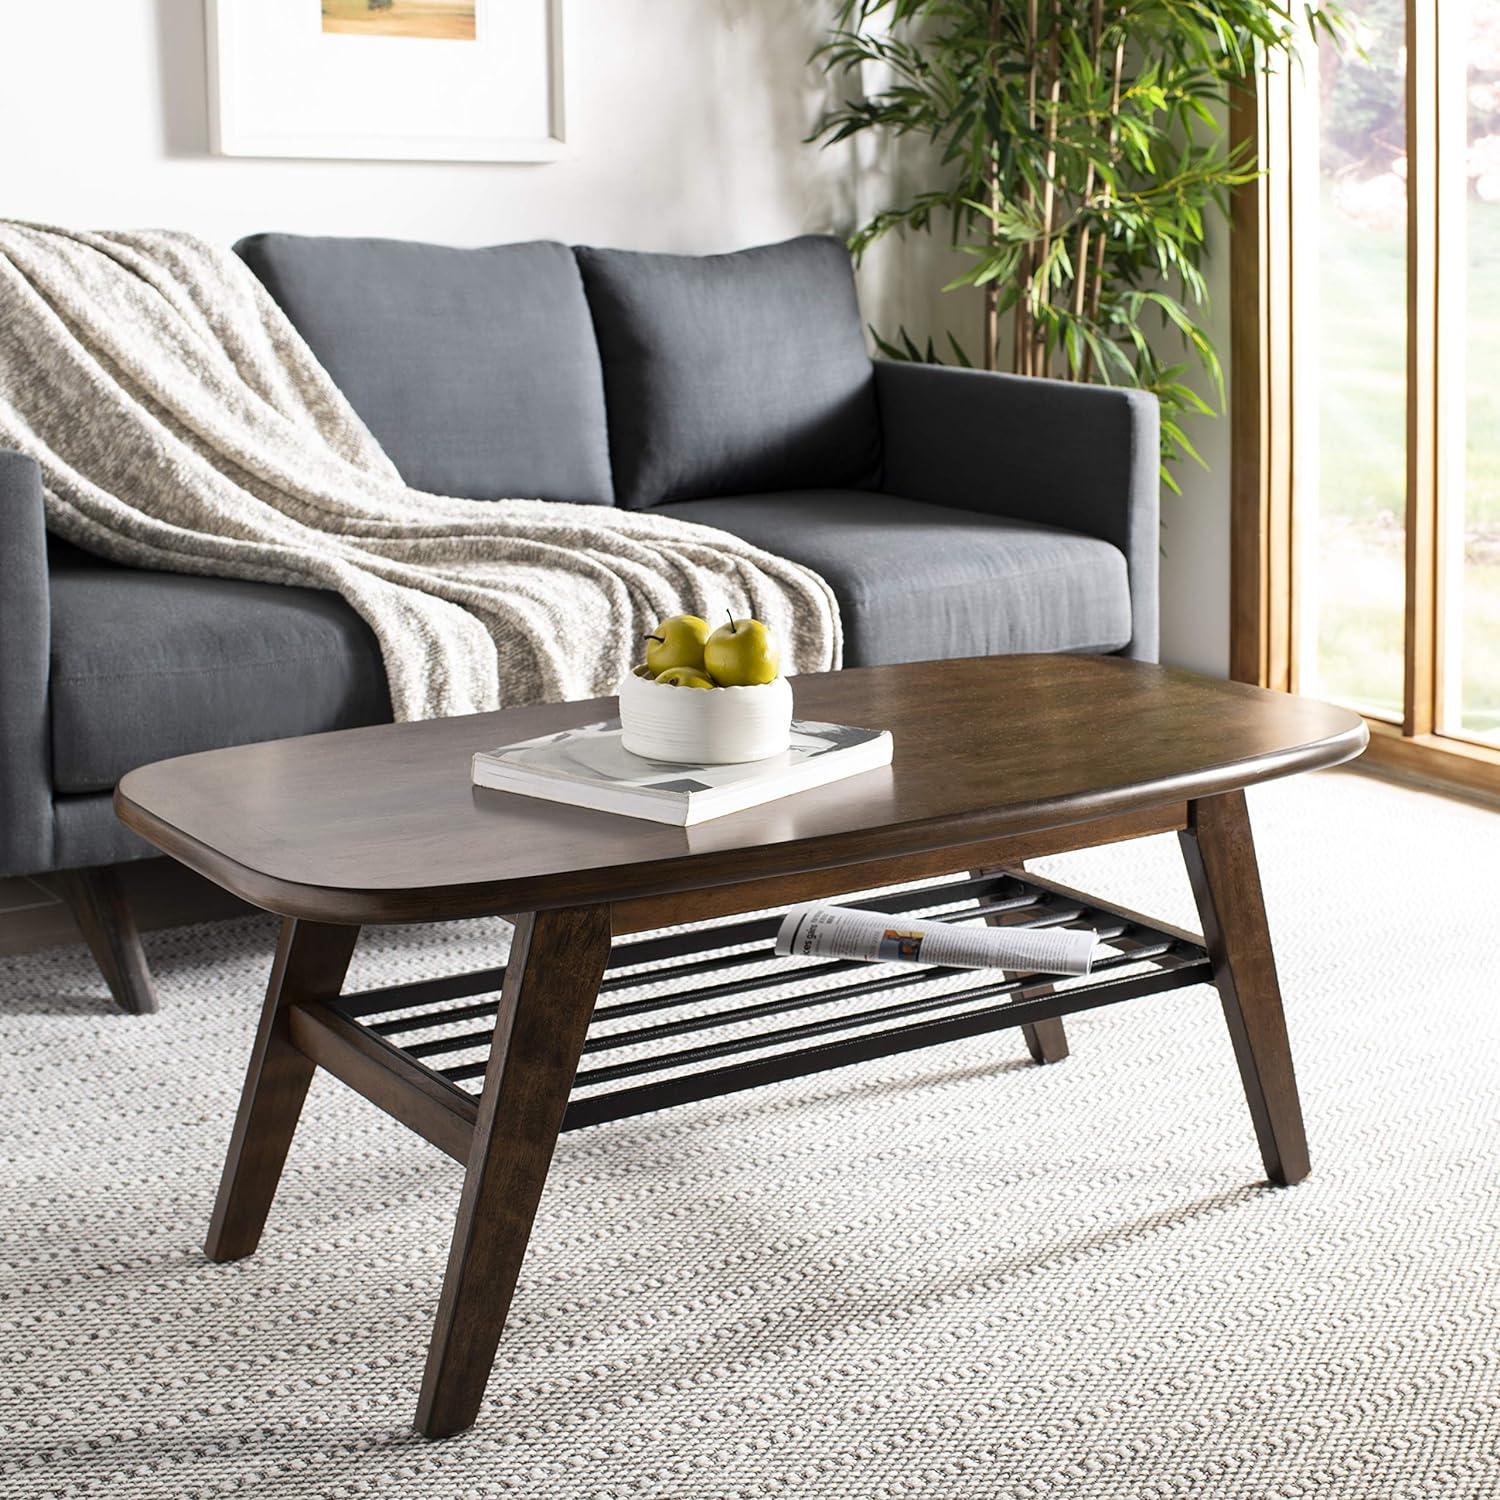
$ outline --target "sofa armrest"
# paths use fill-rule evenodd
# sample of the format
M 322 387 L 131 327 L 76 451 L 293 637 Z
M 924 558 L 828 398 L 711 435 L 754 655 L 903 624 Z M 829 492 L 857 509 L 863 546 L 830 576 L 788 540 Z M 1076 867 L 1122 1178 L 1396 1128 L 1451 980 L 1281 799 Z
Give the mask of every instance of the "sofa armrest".
M 884 446 L 884 489 L 905 498 L 1054 525 L 1110 541 L 1126 555 L 1134 632 L 1124 655 L 1154 661 L 1158 652 L 1159 419 L 1155 397 L 1140 391 L 878 359 L 874 361 Z
M 0 874 L 25 874 L 50 867 L 53 833 L 48 700 L 50 629 L 49 585 L 41 474 L 34 461 L 18 453 L 0 450 Z

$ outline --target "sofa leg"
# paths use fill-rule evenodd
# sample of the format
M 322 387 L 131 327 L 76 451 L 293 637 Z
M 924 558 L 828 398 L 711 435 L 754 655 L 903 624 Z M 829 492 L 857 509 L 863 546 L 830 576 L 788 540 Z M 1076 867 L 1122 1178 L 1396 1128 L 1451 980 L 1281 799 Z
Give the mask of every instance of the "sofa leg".
M 60 894 L 66 902 L 118 1006 L 129 1014 L 149 1014 L 158 1010 L 154 986 L 135 920 L 128 905 L 117 866 L 103 866 L 59 872 L 55 877 Z

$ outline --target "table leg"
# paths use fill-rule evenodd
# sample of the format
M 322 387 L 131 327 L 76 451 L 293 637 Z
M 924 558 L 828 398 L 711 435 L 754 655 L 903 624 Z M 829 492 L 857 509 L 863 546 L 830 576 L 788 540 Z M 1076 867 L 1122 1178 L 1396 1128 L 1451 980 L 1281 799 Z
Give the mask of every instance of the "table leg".
M 205 1246 L 209 1259 L 225 1262 L 250 1255 L 257 1246 L 314 1071 L 314 1064 L 292 1045 L 287 1027 L 290 1006 L 303 1001 L 333 999 L 339 994 L 359 932 L 358 926 L 335 926 L 288 919 L 283 922 L 271 976 Z
M 1063 1021 L 1059 1017 L 1045 1021 L 1022 1024 L 1021 1030 L 1029 1055 L 1036 1064 L 1046 1064 L 1064 1060 L 1069 1054 L 1069 1045 Z M 980 868 L 971 872 L 974 877 L 1003 873 L 1006 868 L 1018 874 L 1024 873 L 1025 861 L 1019 861 L 1007 867 Z M 1003 925 L 1003 919 L 999 913 L 985 919 L 988 925 Z M 1047 993 L 1038 988 L 1037 994 Z
M 518 918 L 505 978 L 460 1204 L 418 1406 L 416 1428 L 427 1437 L 445 1437 L 470 1427 L 477 1416 L 518 1276 L 610 949 L 611 931 L 607 905 L 538 912 Z
M 1046 1064 L 1064 1060 L 1069 1054 L 1069 1044 L 1063 1021 L 1058 1017 L 1049 1020 L 1026 1024 L 1021 1029 L 1030 1055 L 1033 1061 L 1039 1064 Z
M 1309 1174 L 1308 1150 L 1244 792 L 1235 791 L 1191 803 L 1188 828 L 1178 835 L 1203 926 L 1206 943 L 1267 1175 L 1274 1184 L 1291 1185 Z

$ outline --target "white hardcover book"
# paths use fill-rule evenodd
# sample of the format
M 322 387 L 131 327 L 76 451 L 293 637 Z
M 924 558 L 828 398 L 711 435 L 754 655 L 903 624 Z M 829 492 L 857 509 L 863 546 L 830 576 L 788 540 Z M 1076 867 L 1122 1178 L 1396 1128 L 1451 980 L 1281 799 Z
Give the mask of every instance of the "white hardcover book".
M 890 764 L 894 744 L 888 731 L 793 720 L 788 751 L 765 760 L 723 765 L 687 766 L 645 759 L 622 748 L 620 721 L 616 718 L 474 754 L 470 776 L 475 785 L 680 826 L 693 825 Z

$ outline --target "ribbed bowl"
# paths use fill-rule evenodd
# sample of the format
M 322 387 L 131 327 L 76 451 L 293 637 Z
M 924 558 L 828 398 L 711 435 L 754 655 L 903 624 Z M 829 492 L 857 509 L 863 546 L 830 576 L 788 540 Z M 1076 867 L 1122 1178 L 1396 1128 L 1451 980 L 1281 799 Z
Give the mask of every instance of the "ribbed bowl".
M 762 759 L 782 753 L 788 748 L 793 699 L 789 683 L 783 676 L 766 685 L 707 690 L 666 686 L 630 673 L 620 682 L 619 697 L 623 747 L 629 752 L 653 760 L 700 765 L 737 763 Z

